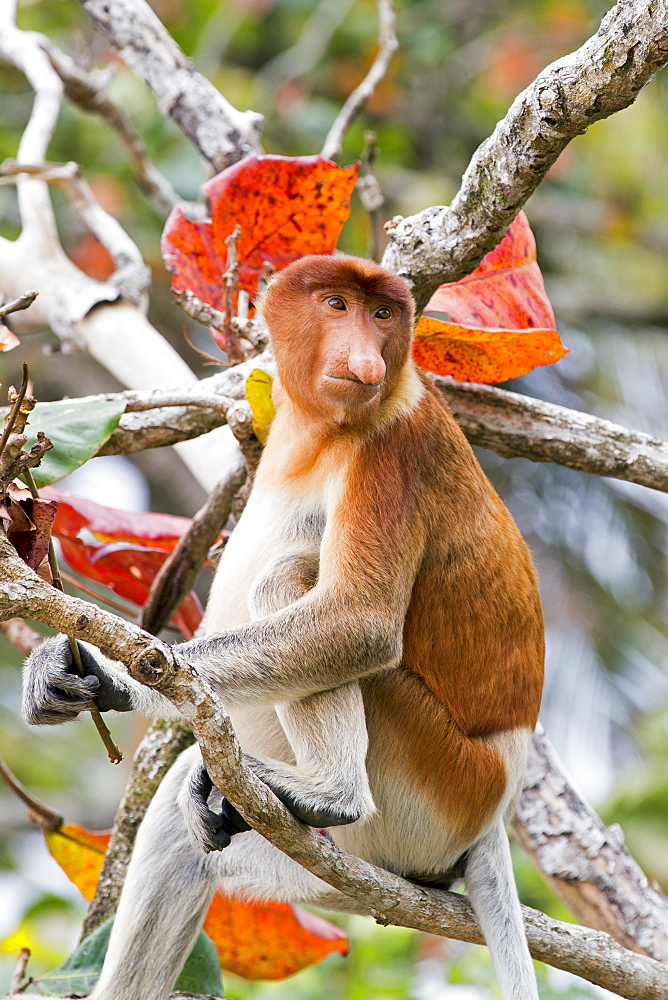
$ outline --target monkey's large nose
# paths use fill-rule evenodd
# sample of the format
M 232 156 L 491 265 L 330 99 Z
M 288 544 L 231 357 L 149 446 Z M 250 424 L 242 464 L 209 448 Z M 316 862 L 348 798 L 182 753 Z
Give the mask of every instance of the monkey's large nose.
M 352 348 L 349 353 L 347 363 L 349 372 L 363 384 L 378 385 L 383 381 L 386 371 L 386 366 L 381 354 L 375 351 L 363 350 Z

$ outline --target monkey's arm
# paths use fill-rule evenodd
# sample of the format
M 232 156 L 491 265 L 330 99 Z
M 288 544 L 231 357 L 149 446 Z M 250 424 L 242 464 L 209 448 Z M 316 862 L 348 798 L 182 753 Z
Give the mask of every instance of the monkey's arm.
M 178 712 L 168 700 L 156 692 L 134 681 L 121 665 L 104 657 L 100 652 L 82 643 L 78 643 L 85 675 L 80 678 L 74 666 L 68 638 L 64 634 L 48 639 L 34 651 L 24 664 L 23 683 L 22 715 L 32 725 L 54 725 L 69 721 L 88 708 L 91 698 L 95 698 L 101 712 L 112 710 L 123 712 L 135 709 L 146 716 L 161 715 L 167 717 L 178 717 Z
M 227 706 L 268 705 L 305 698 L 398 665 L 402 654 L 403 626 L 418 566 L 424 551 L 424 526 L 419 523 L 407 503 L 391 531 L 375 510 L 337 511 L 328 524 L 320 547 L 318 583 L 299 599 L 250 623 L 175 646 L 175 652 L 205 676 Z

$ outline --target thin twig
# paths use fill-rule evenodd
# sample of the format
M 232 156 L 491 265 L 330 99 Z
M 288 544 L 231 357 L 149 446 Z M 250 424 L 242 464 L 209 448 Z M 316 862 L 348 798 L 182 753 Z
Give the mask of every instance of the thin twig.
M 106 749 L 110 762 L 116 764 L 122 762 L 122 753 L 113 740 L 111 734 L 102 717 L 95 700 L 91 698 L 88 709 L 94 724 Z M 49 538 L 49 546 L 48 559 L 53 581 L 53 586 L 63 594 L 64 589 L 60 574 L 52 538 Z M 68 636 L 71 651 L 75 668 L 80 677 L 86 676 L 77 642 L 72 636 Z M 39 494 L 31 471 L 27 467 L 22 473 L 34 499 L 39 499 Z
M 138 623 L 144 630 L 157 634 L 166 625 L 174 611 L 190 591 L 207 557 L 208 551 L 215 542 L 230 514 L 232 501 L 247 477 L 245 465 L 241 464 L 227 475 L 210 494 L 202 508 L 195 514 L 189 527 L 162 565 L 152 584 Z
M 167 179 L 148 159 L 145 146 L 124 109 L 109 97 L 104 88 L 110 82 L 111 74 L 103 71 L 86 72 L 72 59 L 58 48 L 45 36 L 39 35 L 38 41 L 47 54 L 55 70 L 61 78 L 68 98 L 87 111 L 99 114 L 116 133 L 125 146 L 134 168 L 137 182 L 161 216 L 167 216 L 174 205 L 183 203 Z M 190 214 L 195 205 L 188 205 Z
M 173 291 L 173 299 L 186 313 L 206 326 L 211 326 L 222 332 L 225 328 L 227 314 L 200 300 L 189 288 L 182 291 Z
M 235 310 L 234 305 L 234 294 L 237 289 L 239 277 L 239 268 L 237 246 L 241 231 L 241 226 L 237 225 L 232 234 L 225 239 L 227 250 L 226 270 L 223 277 L 226 290 L 225 299 L 226 304 L 224 330 L 225 346 L 230 364 L 235 365 L 245 360 L 234 323 Z
M 28 384 L 28 365 L 24 362 L 22 366 L 23 373 L 21 386 L 18 393 L 13 401 L 7 417 L 5 419 L 5 425 L 2 436 L 0 438 L 0 455 L 1 457 L 9 438 L 13 431 L 19 411 L 27 392 Z
M 8 316 L 11 313 L 29 308 L 35 300 L 39 293 L 35 290 L 29 290 L 10 302 L 0 306 L 0 317 Z
M 360 175 L 356 187 L 363 205 L 370 216 L 371 222 L 371 236 L 368 256 L 377 262 L 380 258 L 384 234 L 383 221 L 381 210 L 385 200 L 383 193 L 373 170 L 373 166 L 377 152 L 376 135 L 373 131 L 366 131 L 364 135 L 365 147 L 360 166 Z
M 32 982 L 32 977 L 24 984 L 23 981 L 27 965 L 31 955 L 31 950 L 25 947 L 20 950 L 16 966 L 11 978 L 9 989 L 10 995 L 15 994 L 19 994 L 24 991 Z
M 108 597 L 106 594 L 99 592 L 87 584 L 81 579 L 70 574 L 62 569 L 59 569 L 61 578 L 75 588 L 90 597 L 102 603 L 107 607 L 124 615 L 132 615 L 132 610 L 130 606 L 122 604 Z
M 28 807 L 30 819 L 37 823 L 44 829 L 52 831 L 61 827 L 63 823 L 63 816 L 32 795 L 15 776 L 4 761 L 0 757 L 0 776 L 17 797 Z
M 324 158 L 334 158 L 341 153 L 345 133 L 362 109 L 386 74 L 393 57 L 399 46 L 395 31 L 395 14 L 392 0 L 378 0 L 379 28 L 379 50 L 373 63 L 366 76 L 350 95 L 330 128 L 321 153 Z

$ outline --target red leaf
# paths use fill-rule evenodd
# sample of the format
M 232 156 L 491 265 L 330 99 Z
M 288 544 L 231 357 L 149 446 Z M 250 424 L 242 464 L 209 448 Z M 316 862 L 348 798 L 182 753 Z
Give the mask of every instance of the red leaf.
M 279 270 L 305 254 L 331 254 L 335 248 L 342 227 L 349 214 L 349 201 L 357 179 L 357 165 L 344 168 L 317 156 L 296 158 L 280 156 L 263 156 L 247 158 L 221 172 L 203 187 L 211 203 L 211 222 L 193 222 L 187 219 L 178 207 L 172 210 L 164 229 L 161 246 L 166 267 L 173 272 L 172 287 L 177 291 L 189 289 L 201 300 L 223 311 L 225 290 L 222 281 L 226 268 L 227 250 L 224 240 L 240 225 L 241 233 L 238 243 L 240 286 L 252 295 L 256 294 L 258 278 L 265 260 Z
M 176 541 L 190 526 L 189 518 L 164 513 L 123 511 L 72 495 L 52 487 L 41 489 L 41 497 L 57 500 L 62 502 L 56 518 L 55 530 L 59 537 L 77 538 L 82 529 L 86 528 L 98 539 L 104 541 L 127 541 L 137 545 L 171 551 Z
M 413 356 L 418 364 L 432 371 L 466 381 L 497 382 L 525 374 L 537 365 L 553 363 L 566 353 L 554 328 L 555 321 L 536 259 L 535 241 L 525 215 L 522 211 L 513 222 L 506 235 L 496 248 L 485 256 L 478 268 L 459 282 L 443 284 L 431 298 L 416 329 Z M 435 313 L 446 314 L 448 323 L 429 315 Z
M 190 523 L 190 519 L 159 513 L 137 513 L 117 510 L 46 487 L 42 495 L 61 501 L 52 532 L 59 538 L 64 558 L 71 567 L 82 576 L 108 587 L 118 595 L 140 606 L 144 605 L 152 582 L 166 557 Z M 202 608 L 196 595 L 193 591 L 182 603 L 171 619 L 186 639 L 191 638 L 202 619 Z

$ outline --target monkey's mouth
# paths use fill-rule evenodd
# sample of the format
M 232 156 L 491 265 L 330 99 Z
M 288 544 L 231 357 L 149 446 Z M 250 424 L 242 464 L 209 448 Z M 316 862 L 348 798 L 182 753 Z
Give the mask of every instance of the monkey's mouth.
M 379 390 L 383 384 L 383 380 L 376 383 L 365 383 L 354 376 L 337 375 L 329 374 L 324 374 L 324 378 L 329 381 L 334 381 L 340 383 L 347 383 L 361 390 Z

